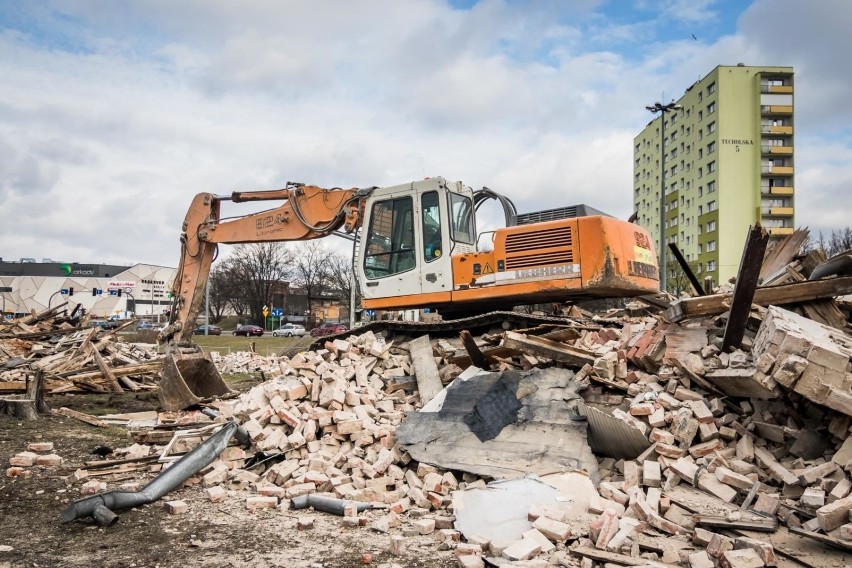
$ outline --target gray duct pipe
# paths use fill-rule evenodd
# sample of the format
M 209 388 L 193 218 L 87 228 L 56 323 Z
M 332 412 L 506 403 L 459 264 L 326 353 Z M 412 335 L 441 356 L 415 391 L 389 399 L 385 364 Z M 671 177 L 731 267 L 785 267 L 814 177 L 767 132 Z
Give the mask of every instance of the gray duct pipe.
M 130 492 L 114 491 L 96 495 L 78 500 L 70 504 L 62 514 L 62 522 L 67 523 L 83 517 L 91 516 L 102 526 L 109 526 L 117 522 L 118 518 L 114 511 L 138 506 L 156 501 L 179 486 L 190 477 L 214 461 L 228 445 L 237 428 L 236 422 L 229 422 L 215 434 L 167 468 L 138 492 Z
M 291 509 L 302 509 L 310 507 L 320 511 L 343 516 L 345 507 L 350 504 L 356 505 L 359 513 L 375 507 L 371 503 L 359 502 L 315 495 L 306 495 L 296 497 L 291 500 Z

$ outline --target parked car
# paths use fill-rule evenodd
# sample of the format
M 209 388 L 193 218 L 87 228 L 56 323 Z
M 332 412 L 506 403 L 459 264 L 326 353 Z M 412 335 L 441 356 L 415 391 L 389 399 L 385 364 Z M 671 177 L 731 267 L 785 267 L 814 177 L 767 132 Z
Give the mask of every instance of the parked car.
M 114 321 L 95 321 L 92 325 L 96 327 L 100 327 L 102 329 L 107 330 L 111 330 L 115 329 L 119 327 L 119 323 Z
M 205 335 L 205 329 L 207 335 L 221 335 L 222 331 L 221 327 L 211 324 L 209 325 L 202 325 L 195 328 L 193 333 L 196 335 Z
M 347 326 L 341 323 L 333 322 L 326 322 L 310 331 L 311 336 L 317 337 L 331 335 L 343 332 L 348 330 Z
M 286 323 L 279 328 L 272 331 L 272 337 L 279 337 L 283 335 L 285 337 L 291 337 L 295 335 L 300 336 L 305 335 L 305 328 L 300 325 L 293 323 Z
M 142 320 L 137 323 L 136 328 L 137 331 L 150 330 L 154 330 L 155 326 L 153 322 L 146 320 Z
M 233 333 L 233 335 L 238 336 L 263 336 L 264 331 L 261 327 L 254 325 L 240 325 Z

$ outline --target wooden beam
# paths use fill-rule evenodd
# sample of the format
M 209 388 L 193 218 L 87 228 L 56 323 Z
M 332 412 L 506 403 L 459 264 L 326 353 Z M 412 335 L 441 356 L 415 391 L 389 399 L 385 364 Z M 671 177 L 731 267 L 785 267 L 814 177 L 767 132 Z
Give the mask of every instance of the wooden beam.
M 120 393 L 124 392 L 117 380 L 116 376 L 113 374 L 108 365 L 104 360 L 97 349 L 93 349 L 93 357 L 96 364 L 105 378 L 107 378 L 110 383 L 113 392 Z
M 504 332 L 503 346 L 509 348 L 580 367 L 586 364 L 593 365 L 596 358 L 593 352 L 581 349 L 562 343 L 540 337 L 528 336 L 509 331 Z
M 94 426 L 106 428 L 108 424 L 94 416 L 72 410 L 66 407 L 62 407 L 56 411 L 57 414 L 64 415 L 81 421 Z
M 642 566 L 652 568 L 672 568 L 677 565 L 651 561 L 645 558 L 628 556 L 628 555 L 602 550 L 587 546 L 580 546 L 569 550 L 571 554 L 592 559 L 600 562 L 616 564 L 624 566 Z M 561 566 L 568 566 L 568 564 L 562 563 Z
M 481 350 L 468 330 L 462 330 L 459 335 L 473 365 L 481 369 L 486 370 L 490 369 L 490 364 L 486 357 Z
M 786 284 L 777 286 L 761 287 L 756 289 L 752 303 L 764 306 L 771 305 L 783 305 L 852 294 L 852 277 L 843 277 Z M 673 304 L 664 314 L 664 318 L 669 322 L 676 323 L 687 319 L 723 313 L 731 307 L 731 294 L 715 294 L 696 298 L 683 299 Z
M 678 263 L 690 282 L 695 292 L 699 296 L 705 296 L 706 294 L 704 290 L 675 243 L 669 243 L 668 245 Z
M 732 300 L 730 315 L 726 323 L 722 347 L 722 351 L 727 352 L 740 347 L 744 334 L 746 324 L 759 279 L 761 264 L 763 260 L 769 236 L 766 230 L 758 224 L 750 229 L 743 252 Z

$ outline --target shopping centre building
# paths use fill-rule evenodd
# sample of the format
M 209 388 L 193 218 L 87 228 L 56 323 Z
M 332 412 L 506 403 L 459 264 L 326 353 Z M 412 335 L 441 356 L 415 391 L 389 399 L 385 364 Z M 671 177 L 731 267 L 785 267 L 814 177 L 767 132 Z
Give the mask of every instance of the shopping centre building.
M 128 266 L 52 262 L 45 259 L 41 263 L 29 258 L 13 262 L 0 259 L 0 308 L 5 317 L 41 311 L 66 301 L 71 309 L 79 305 L 94 317 L 106 317 L 117 315 L 123 317 L 138 316 L 160 318 L 171 306 L 169 289 L 176 272 L 175 268 L 144 264 Z

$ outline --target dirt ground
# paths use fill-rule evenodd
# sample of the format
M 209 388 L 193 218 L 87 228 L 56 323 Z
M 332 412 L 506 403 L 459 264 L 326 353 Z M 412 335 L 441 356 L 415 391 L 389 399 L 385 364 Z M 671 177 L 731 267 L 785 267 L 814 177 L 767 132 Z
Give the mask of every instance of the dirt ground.
M 190 512 L 180 515 L 167 515 L 161 501 L 119 513 L 120 521 L 107 529 L 86 520 L 61 524 L 60 515 L 68 503 L 80 497 L 80 483 L 69 476 L 86 461 L 98 458 L 90 453 L 96 446 L 125 447 L 132 443 L 124 427 L 97 428 L 64 416 L 52 416 L 28 423 L 0 415 L 0 462 L 4 473 L 10 457 L 27 449 L 28 442 L 53 441 L 54 451 L 65 459 L 60 467 L 33 467 L 30 479 L 0 477 L 0 567 L 161 567 L 184 566 L 215 567 L 353 567 L 358 566 L 445 567 L 456 566 L 452 551 L 439 551 L 439 544 L 430 536 L 405 537 L 409 547 L 403 556 L 392 556 L 388 551 L 390 536 L 365 528 L 343 529 L 339 517 L 323 513 L 277 509 L 252 512 L 245 508 L 245 498 L 253 494 L 248 490 L 231 493 L 227 501 L 215 505 L 207 500 L 200 486 L 184 487 L 169 494 L 164 500 L 183 499 L 189 503 Z M 66 407 L 93 414 L 118 413 L 157 409 L 156 395 L 128 393 L 117 395 L 70 395 L 47 397 L 50 408 Z M 149 481 L 154 474 L 136 473 L 117 478 L 99 477 L 111 490 L 128 481 Z M 315 528 L 302 531 L 296 529 L 297 517 L 313 517 Z M 249 388 L 255 381 L 245 381 L 236 385 L 241 390 Z M 392 534 L 402 534 L 403 526 L 392 530 Z

